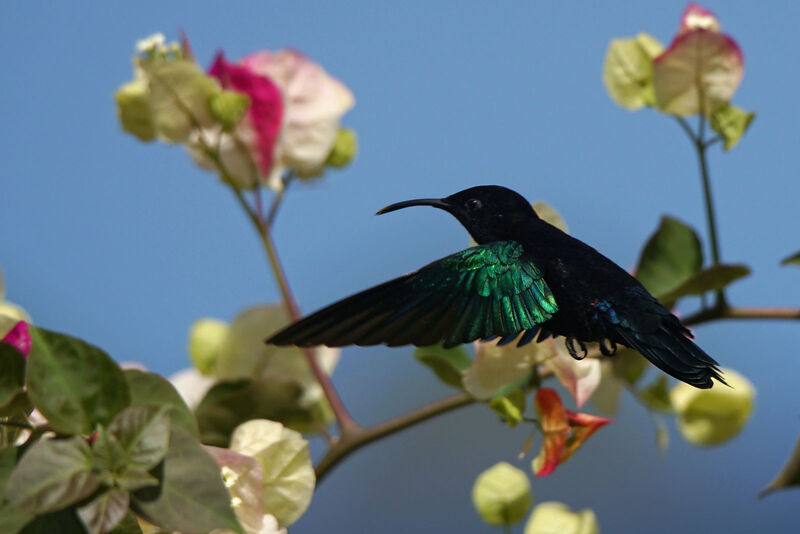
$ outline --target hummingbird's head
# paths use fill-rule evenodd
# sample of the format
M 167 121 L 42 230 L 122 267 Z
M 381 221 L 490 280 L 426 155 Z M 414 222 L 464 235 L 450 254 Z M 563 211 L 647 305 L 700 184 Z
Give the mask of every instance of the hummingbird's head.
M 520 225 L 531 218 L 538 218 L 529 202 L 516 192 L 504 187 L 491 185 L 473 187 L 441 199 L 420 199 L 401 202 L 390 205 L 380 210 L 377 214 L 381 214 L 412 206 L 430 206 L 445 210 L 457 218 L 475 240 L 479 244 L 505 240 L 516 239 L 518 234 Z

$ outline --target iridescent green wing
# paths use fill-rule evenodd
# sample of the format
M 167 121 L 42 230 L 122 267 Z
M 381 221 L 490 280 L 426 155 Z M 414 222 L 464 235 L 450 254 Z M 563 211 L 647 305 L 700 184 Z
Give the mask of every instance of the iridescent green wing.
M 476 340 L 519 333 L 547 320 L 559 309 L 542 276 L 542 272 L 524 253 L 522 245 L 514 241 L 503 241 L 473 247 L 444 258 L 413 272 L 337 302 L 288 327 L 271 338 L 269 342 L 279 345 L 330 346 L 386 344 L 392 346 L 411 344 L 421 346 L 443 343 L 447 347 Z

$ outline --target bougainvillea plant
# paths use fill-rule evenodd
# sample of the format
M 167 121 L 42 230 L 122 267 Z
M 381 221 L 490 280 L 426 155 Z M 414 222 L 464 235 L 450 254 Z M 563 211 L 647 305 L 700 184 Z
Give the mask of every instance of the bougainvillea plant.
M 430 369 L 455 394 L 370 428 L 360 425 L 350 415 L 329 378 L 340 356 L 337 348 L 278 348 L 264 344 L 264 337 L 301 315 L 270 233 L 281 202 L 297 181 L 313 180 L 349 165 L 358 151 L 355 132 L 341 125 L 356 101 L 348 87 L 298 50 L 259 51 L 233 62 L 221 51 L 203 68 L 195 58 L 187 38 L 172 44 L 159 33 L 136 44 L 133 79 L 114 93 L 121 129 L 144 142 L 160 141 L 184 146 L 193 162 L 216 175 L 238 203 L 259 236 L 281 296 L 279 303 L 248 305 L 231 321 L 200 317 L 190 330 L 188 348 L 192 365 L 168 380 L 140 368 L 122 368 L 99 347 L 38 327 L 20 307 L 5 301 L 5 289 L 0 287 L 0 509 L 4 532 L 198 532 L 264 534 L 286 531 L 311 505 L 315 486 L 345 458 L 362 447 L 415 424 L 466 405 L 481 404 L 498 416 L 498 427 L 527 425 L 531 434 L 520 446 L 524 470 L 503 461 L 477 476 L 472 496 L 477 511 L 487 523 L 507 528 L 528 516 L 525 532 L 597 533 L 598 521 L 591 509 L 575 512 L 560 502 L 540 502 L 534 509 L 529 476 L 545 477 L 589 445 L 592 434 L 613 422 L 583 407 L 591 399 L 594 410 L 613 412 L 620 392 L 625 390 L 654 415 L 659 446 L 667 447 L 664 417 L 676 417 L 680 434 L 691 444 L 708 447 L 731 439 L 743 429 L 753 408 L 754 387 L 734 370 L 723 370 L 730 387 L 699 391 L 684 384 L 671 385 L 662 373 L 647 380 L 649 364 L 631 349 L 601 361 L 596 347 L 580 362 L 570 357 L 561 341 L 551 339 L 519 348 L 490 342 L 450 349 L 434 346 L 414 350 L 415 359 Z M 743 77 L 743 53 L 712 12 L 690 3 L 668 48 L 647 34 L 611 41 L 602 78 L 613 100 L 628 110 L 651 108 L 675 120 L 687 134 L 698 156 L 706 208 L 711 261 L 705 262 L 701 238 L 690 226 L 667 215 L 643 247 L 634 273 L 668 308 L 691 296 L 701 296 L 699 310 L 682 318 L 688 326 L 725 318 L 800 318 L 800 309 L 733 307 L 726 298 L 726 286 L 751 273 L 745 265 L 721 262 L 706 154 L 716 143 L 730 151 L 743 137 L 755 115 L 730 103 Z M 770 486 L 770 490 L 799 482 L 796 457 Z M 541 217 L 567 231 L 566 224 L 552 207 L 538 201 L 534 207 Z M 307 437 L 324 435 L 328 449 L 312 462 Z M 564 395 L 543 383 L 563 385 Z M 798 264 L 798 253 L 783 262 Z

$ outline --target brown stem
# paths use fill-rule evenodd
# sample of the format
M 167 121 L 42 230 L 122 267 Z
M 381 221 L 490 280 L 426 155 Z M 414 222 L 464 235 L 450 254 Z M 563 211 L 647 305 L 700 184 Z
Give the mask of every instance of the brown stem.
M 206 156 L 213 161 L 222 178 L 232 189 L 238 202 L 253 224 L 260 238 L 268 257 L 269 262 L 277 282 L 285 306 L 291 319 L 296 321 L 301 317 L 298 306 L 291 291 L 270 233 L 270 228 L 263 219 L 262 215 L 254 210 L 248 203 L 240 187 L 229 172 L 216 151 L 210 148 L 201 135 L 198 136 L 198 141 Z M 314 350 L 304 347 L 303 351 L 306 356 L 310 369 L 322 388 L 339 426 L 340 432 L 343 436 L 360 428 L 347 411 L 339 395 L 328 376 L 320 366 Z
M 702 310 L 683 319 L 682 322 L 686 325 L 693 325 L 714 320 L 729 319 L 769 319 L 800 320 L 800 308 L 784 307 L 744 307 L 718 306 L 713 308 Z
M 359 428 L 347 434 L 343 434 L 333 445 L 319 462 L 315 469 L 318 484 L 332 468 L 350 454 L 367 444 L 395 433 L 423 421 L 478 401 L 465 393 L 460 393 L 434 402 L 420 408 L 374 426 L 367 428 Z

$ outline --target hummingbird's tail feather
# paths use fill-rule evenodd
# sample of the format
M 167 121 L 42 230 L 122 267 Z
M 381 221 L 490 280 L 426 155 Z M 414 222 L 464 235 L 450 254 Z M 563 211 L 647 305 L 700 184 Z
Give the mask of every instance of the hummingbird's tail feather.
M 727 385 L 720 372 L 717 362 L 706 353 L 681 331 L 675 331 L 665 324 L 655 332 L 646 334 L 638 333 L 622 327 L 615 328 L 612 332 L 618 336 L 617 340 L 637 351 L 657 367 L 668 374 L 695 387 L 704 389 L 711 388 L 713 384 L 712 378 Z

